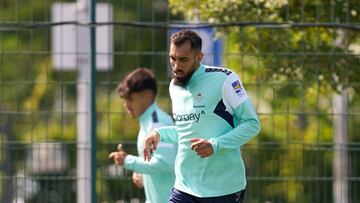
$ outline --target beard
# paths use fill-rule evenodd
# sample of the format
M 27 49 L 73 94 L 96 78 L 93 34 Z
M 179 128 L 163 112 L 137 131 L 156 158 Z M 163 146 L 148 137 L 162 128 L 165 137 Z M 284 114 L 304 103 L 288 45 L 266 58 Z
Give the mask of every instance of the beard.
M 174 79 L 174 84 L 181 87 L 186 87 L 186 85 L 187 85 L 189 81 L 196 69 L 194 67 L 192 70 L 185 75 L 181 77 L 176 77 L 174 73 L 172 75 L 173 81 Z

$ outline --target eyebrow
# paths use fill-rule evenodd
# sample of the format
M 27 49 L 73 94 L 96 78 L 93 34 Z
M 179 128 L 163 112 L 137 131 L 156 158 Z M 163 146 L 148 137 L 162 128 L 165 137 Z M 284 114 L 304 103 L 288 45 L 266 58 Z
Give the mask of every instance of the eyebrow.
M 170 58 L 174 58 L 178 60 L 187 59 L 188 57 L 187 56 L 181 57 L 177 57 L 170 55 L 169 56 Z

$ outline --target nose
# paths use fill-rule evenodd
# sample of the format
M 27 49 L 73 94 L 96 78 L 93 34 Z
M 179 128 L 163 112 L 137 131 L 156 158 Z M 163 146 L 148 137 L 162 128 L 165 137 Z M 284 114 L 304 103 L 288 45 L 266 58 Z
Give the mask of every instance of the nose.
M 172 61 L 171 65 L 172 65 L 173 70 L 178 70 L 179 68 L 177 61 L 173 60 L 175 61 Z

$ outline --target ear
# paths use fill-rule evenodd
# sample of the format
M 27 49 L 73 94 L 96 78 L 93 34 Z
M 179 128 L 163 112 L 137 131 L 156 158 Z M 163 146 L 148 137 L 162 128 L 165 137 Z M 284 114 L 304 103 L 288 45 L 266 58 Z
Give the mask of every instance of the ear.
M 203 53 L 202 52 L 198 52 L 200 53 L 197 53 L 196 58 L 196 62 L 199 63 L 201 62 L 199 61 L 201 61 L 203 57 Z
M 155 96 L 152 90 L 145 90 L 144 92 L 144 96 L 147 101 L 151 104 L 155 99 Z

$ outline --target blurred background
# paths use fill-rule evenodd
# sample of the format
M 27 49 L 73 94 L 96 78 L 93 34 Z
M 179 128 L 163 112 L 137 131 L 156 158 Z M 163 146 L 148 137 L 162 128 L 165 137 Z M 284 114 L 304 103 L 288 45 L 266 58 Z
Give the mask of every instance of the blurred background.
M 147 67 L 153 70 L 159 81 L 158 105 L 171 114 L 171 104 L 168 93 L 168 85 L 171 78 L 168 60 L 168 41 L 170 34 L 182 28 L 192 28 L 204 38 L 205 63 L 230 68 L 239 75 L 255 106 L 262 123 L 262 132 L 248 144 L 241 148 L 247 171 L 248 184 L 245 199 L 246 203 L 351 203 L 360 202 L 360 133 L 356 126 L 360 126 L 360 2 L 356 0 L 218 0 L 120 0 L 106 1 L 0 0 L 0 202 L 6 203 L 115 202 L 144 202 L 144 193 L 132 183 L 131 172 L 116 166 L 108 158 L 108 154 L 116 149 L 118 143 L 124 143 L 125 150 L 136 155 L 136 138 L 139 127 L 137 120 L 129 117 L 124 110 L 115 90 L 118 83 L 127 73 L 138 67 Z

